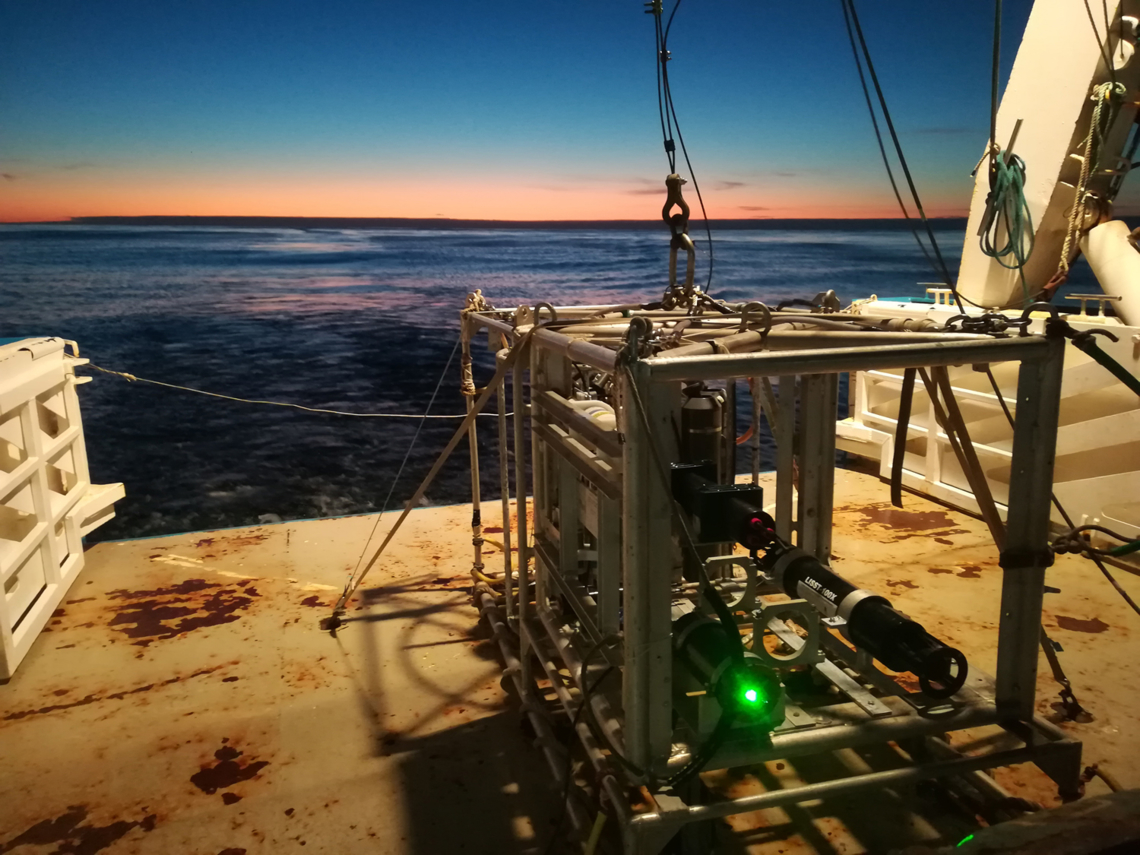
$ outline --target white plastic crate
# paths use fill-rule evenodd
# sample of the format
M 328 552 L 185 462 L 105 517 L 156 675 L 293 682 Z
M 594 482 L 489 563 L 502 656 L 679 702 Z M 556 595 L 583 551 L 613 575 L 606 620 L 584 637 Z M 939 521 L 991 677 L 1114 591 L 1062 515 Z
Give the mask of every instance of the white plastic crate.
M 91 485 L 76 386 L 91 378 L 75 377 L 74 367 L 87 362 L 77 357 L 74 344 L 58 338 L 34 338 L 0 344 L 0 580 L 4 588 L 0 608 L 0 680 L 9 679 L 83 567 L 82 537 L 114 516 L 113 503 L 124 496 L 123 484 Z

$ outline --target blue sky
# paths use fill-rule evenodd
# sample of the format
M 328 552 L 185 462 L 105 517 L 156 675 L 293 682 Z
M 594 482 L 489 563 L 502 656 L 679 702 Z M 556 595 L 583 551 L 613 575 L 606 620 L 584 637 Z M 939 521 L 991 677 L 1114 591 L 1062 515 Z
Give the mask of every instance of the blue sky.
M 0 4 L 0 185 L 0 219 L 51 219 L 76 215 L 186 213 L 375 216 L 479 216 L 517 219 L 654 217 L 661 202 L 653 195 L 667 172 L 657 111 L 652 21 L 638 0 L 471 3 L 322 2 L 16 2 Z M 695 170 L 715 216 L 846 216 L 890 214 L 891 200 L 856 77 L 838 0 L 797 3 L 686 0 L 677 14 L 670 39 L 673 94 Z M 921 4 L 899 0 L 861 0 L 859 13 L 896 121 L 928 206 L 934 213 L 964 213 L 988 126 L 992 0 Z M 1029 0 L 1006 0 L 1003 76 L 1008 71 L 1028 13 Z

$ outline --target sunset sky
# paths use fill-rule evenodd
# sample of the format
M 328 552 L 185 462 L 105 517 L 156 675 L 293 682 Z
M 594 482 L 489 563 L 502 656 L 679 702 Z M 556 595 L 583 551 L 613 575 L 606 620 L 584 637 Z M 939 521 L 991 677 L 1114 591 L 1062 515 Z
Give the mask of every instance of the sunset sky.
M 44 221 L 96 215 L 223 215 L 447 217 L 497 219 L 651 219 L 659 214 L 667 168 L 656 107 L 653 23 L 638 0 L 475 2 L 391 0 L 63 1 L 0 3 L 0 221 Z M 837 1 L 687 0 L 679 10 L 670 40 L 673 93 L 694 167 L 713 217 L 849 217 L 898 215 L 882 170 Z M 893 114 L 931 215 L 964 214 L 988 127 L 992 0 L 916 3 L 911 0 L 862 0 L 859 10 Z M 1028 13 L 1029 0 L 1006 0 L 1004 68 L 1007 74 Z

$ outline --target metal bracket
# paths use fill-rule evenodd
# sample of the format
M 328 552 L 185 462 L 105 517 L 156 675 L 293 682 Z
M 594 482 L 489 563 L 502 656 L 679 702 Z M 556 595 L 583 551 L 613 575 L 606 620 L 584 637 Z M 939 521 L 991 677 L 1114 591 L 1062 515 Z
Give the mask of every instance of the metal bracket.
M 744 591 L 734 600 L 725 602 L 730 611 L 751 611 L 755 609 L 755 598 L 758 580 L 758 569 L 751 557 L 738 555 L 710 557 L 705 563 L 705 569 L 709 579 L 714 580 L 720 577 L 720 573 L 727 568 L 738 566 L 746 571 L 746 585 Z M 714 610 L 706 598 L 702 597 L 698 600 L 701 611 L 709 616 L 716 617 Z
M 768 666 L 779 669 L 820 662 L 823 658 L 819 640 L 819 613 L 804 598 L 780 603 L 763 604 L 754 613 L 752 653 L 765 662 Z M 770 631 L 793 651 L 790 655 L 777 655 L 769 652 L 763 643 L 764 633 Z M 803 638 L 784 622 L 782 616 L 793 616 L 808 632 L 807 638 Z

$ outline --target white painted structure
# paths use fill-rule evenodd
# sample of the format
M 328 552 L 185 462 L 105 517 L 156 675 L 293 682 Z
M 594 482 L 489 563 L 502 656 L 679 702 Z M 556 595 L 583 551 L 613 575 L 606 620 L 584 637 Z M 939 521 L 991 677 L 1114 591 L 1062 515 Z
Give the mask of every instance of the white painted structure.
M 1098 522 L 1119 532 L 1140 537 L 1140 400 L 1099 364 L 1071 345 L 1066 348 L 1053 492 L 1079 524 Z M 979 509 L 965 476 L 944 432 L 939 428 L 921 381 L 915 386 L 902 478 L 904 486 L 949 504 L 975 512 Z M 902 372 L 896 371 L 861 371 L 853 388 L 851 415 L 838 424 L 837 448 L 879 461 L 879 475 L 889 479 L 893 460 Z M 985 373 L 974 371 L 970 365 L 950 368 L 950 380 L 970 436 L 1000 512 L 1004 515 L 1007 493 L 1012 432 Z M 1140 329 L 1127 327 L 1111 317 L 1072 315 L 1067 318 L 1075 329 L 1108 328 L 1121 339 L 1117 344 L 1098 336 L 1098 345 L 1134 373 L 1140 374 Z M 867 313 L 904 318 L 926 317 L 940 324 L 957 312 L 945 303 L 923 304 L 878 300 L 866 305 Z M 1005 402 L 1016 418 L 1016 366 L 996 365 L 992 368 Z M 1060 527 L 1064 522 L 1054 508 L 1053 522 Z
M 997 117 L 997 143 L 1006 148 L 1018 121 L 1022 122 L 1012 149 L 1026 164 L 1026 200 L 1036 228 L 1036 242 L 1024 271 L 1027 291 L 1035 295 L 1057 271 L 1074 202 L 1093 111 L 1092 91 L 1112 78 L 1128 87 L 1122 110 L 1102 143 L 1101 170 L 1090 170 L 1085 197 L 1090 214 L 1071 243 L 1071 256 L 1080 246 L 1119 317 L 1086 314 L 1065 316 L 1075 329 L 1108 328 L 1120 341 L 1097 337 L 1097 345 L 1135 375 L 1140 377 L 1140 256 L 1125 224 L 1111 219 L 1111 201 L 1129 167 L 1120 158 L 1140 100 L 1140 59 L 1134 56 L 1140 0 L 1108 0 L 1109 35 L 1107 49 L 1114 67 L 1111 73 L 1096 37 L 1105 38 L 1102 7 L 1094 2 L 1092 22 L 1083 0 L 1043 0 L 1035 3 Z M 1069 344 L 1066 350 L 1054 492 L 1078 525 L 1096 522 L 1125 534 L 1140 538 L 1140 399 L 1086 354 Z M 944 433 L 939 429 L 923 386 L 916 385 L 902 478 L 904 486 L 974 512 L 978 505 Z M 890 477 L 897 425 L 901 372 L 860 372 L 853 384 L 851 416 L 838 424 L 838 448 L 880 461 L 880 475 Z M 950 379 L 987 480 L 1002 514 L 1007 493 L 1011 428 L 987 377 L 966 365 L 951 369 Z M 1023 298 L 1021 278 L 980 251 L 979 234 L 989 191 L 987 160 L 978 169 L 957 287 L 965 300 L 1019 317 Z M 958 313 L 948 289 L 933 289 L 934 303 L 872 300 L 855 307 L 856 312 L 880 317 L 929 318 L 940 325 Z M 1016 417 L 1017 403 L 1013 375 L 996 365 L 994 372 L 1007 405 Z M 1054 509 L 1053 523 L 1064 526 Z M 981 311 L 967 304 L 970 315 Z
M 84 565 L 82 537 L 114 516 L 113 503 L 124 496 L 123 484 L 91 485 L 76 386 L 90 378 L 75 377 L 74 368 L 87 362 L 67 350 L 68 343 L 58 338 L 38 338 L 0 344 L 0 581 L 4 587 L 0 607 L 0 681 L 10 678 Z
M 1124 104 L 1103 145 L 1102 169 L 1091 175 L 1087 188 L 1094 201 L 1108 198 L 1127 168 L 1119 159 L 1136 114 L 1136 94 L 1140 87 L 1140 61 L 1134 60 L 1137 17 L 1140 13 L 1140 0 L 1107 0 L 1107 14 L 1112 24 L 1107 46 L 1115 69 L 1110 73 L 1097 38 L 1105 39 L 1101 3 L 1092 4 L 1095 14 L 1091 23 L 1084 0 L 1050 0 L 1034 4 L 997 116 L 996 143 L 1008 149 L 1017 122 L 1022 123 L 1011 148 L 1026 164 L 1025 197 L 1035 226 L 1036 242 L 1024 271 L 1028 292 L 1035 295 L 1056 272 L 1083 162 L 1084 143 L 1095 107 L 1090 97 L 1096 86 L 1114 79 L 1129 89 Z M 967 300 L 988 308 L 1021 307 L 1023 295 L 1019 274 L 980 252 L 978 237 L 989 191 L 988 155 L 977 171 L 957 288 Z M 1100 209 L 1110 217 L 1110 205 Z M 1070 254 L 1075 254 L 1077 246 L 1074 241 Z M 1128 319 L 1140 324 L 1140 317 Z

